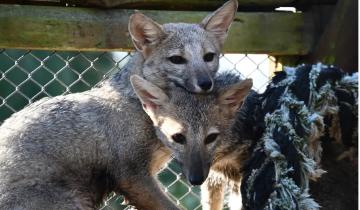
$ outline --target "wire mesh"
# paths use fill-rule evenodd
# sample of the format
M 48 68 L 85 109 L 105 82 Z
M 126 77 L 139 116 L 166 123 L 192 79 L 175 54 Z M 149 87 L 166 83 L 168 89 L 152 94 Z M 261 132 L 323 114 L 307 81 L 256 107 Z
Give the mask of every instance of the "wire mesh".
M 115 71 L 121 70 L 131 56 L 131 53 L 123 52 L 65 52 L 0 49 L 0 124 L 7 118 L 27 105 L 32 103 L 44 97 L 51 97 L 70 93 L 81 92 L 89 89 Z M 220 71 L 231 71 L 239 74 L 245 78 L 252 78 L 254 82 L 254 89 L 260 92 L 264 90 L 275 68 L 275 61 L 271 56 L 258 54 L 223 54 L 220 60 Z M 200 198 L 200 191 L 199 187 L 192 187 L 182 177 L 181 170 L 175 162 L 171 161 L 167 165 L 157 176 L 164 190 L 177 204 L 182 206 L 187 209 L 201 209 Z M 114 209 L 130 209 L 133 207 L 122 204 L 124 200 L 121 196 L 111 193 L 99 208 L 103 210 Z

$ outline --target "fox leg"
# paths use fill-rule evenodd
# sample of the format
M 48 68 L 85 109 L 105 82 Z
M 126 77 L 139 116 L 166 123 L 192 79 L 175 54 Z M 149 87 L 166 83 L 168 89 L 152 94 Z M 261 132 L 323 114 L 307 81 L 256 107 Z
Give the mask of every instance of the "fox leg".
M 220 210 L 223 208 L 224 192 L 224 180 L 221 176 L 217 176 L 218 173 L 214 171 L 210 170 L 209 176 L 205 182 L 201 187 L 201 197 L 202 209 L 205 210 Z
M 133 180 L 129 180 L 121 186 L 121 191 L 130 202 L 130 204 L 134 206 L 139 210 L 179 210 L 180 208 L 175 205 L 163 192 L 160 188 L 157 182 L 154 178 L 150 176 L 145 177 L 140 179 Z
M 241 210 L 242 208 L 242 197 L 240 187 L 240 182 L 235 182 L 232 184 L 231 191 L 229 197 L 229 204 L 230 210 Z

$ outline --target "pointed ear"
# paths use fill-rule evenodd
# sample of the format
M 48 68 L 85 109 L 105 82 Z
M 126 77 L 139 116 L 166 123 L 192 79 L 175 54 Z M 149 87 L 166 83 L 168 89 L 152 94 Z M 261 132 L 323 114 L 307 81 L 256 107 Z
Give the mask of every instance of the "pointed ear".
M 136 10 L 134 14 L 130 16 L 128 28 L 133 42 L 137 50 L 143 53 L 146 53 L 146 49 L 159 43 L 161 39 L 165 36 L 165 32 L 163 31 L 162 26 L 157 23 L 148 17 L 137 11 Z
M 200 24 L 204 29 L 214 34 L 217 38 L 219 40 L 220 46 L 222 46 L 227 36 L 228 29 L 230 28 L 231 23 L 232 23 L 237 11 L 238 5 L 238 1 L 236 0 L 231 0 L 227 2 L 221 7 L 211 14 L 206 17 Z
M 252 79 L 247 79 L 226 88 L 220 91 L 219 99 L 219 103 L 222 109 L 232 117 L 241 106 L 242 105 L 245 98 L 248 94 L 252 87 L 253 83 L 252 84 Z
M 133 88 L 134 89 L 136 94 L 140 100 L 146 113 L 148 113 L 151 118 L 154 113 L 160 106 L 161 106 L 167 103 L 169 99 L 167 95 L 163 92 L 163 90 L 137 75 L 130 76 L 130 80 Z

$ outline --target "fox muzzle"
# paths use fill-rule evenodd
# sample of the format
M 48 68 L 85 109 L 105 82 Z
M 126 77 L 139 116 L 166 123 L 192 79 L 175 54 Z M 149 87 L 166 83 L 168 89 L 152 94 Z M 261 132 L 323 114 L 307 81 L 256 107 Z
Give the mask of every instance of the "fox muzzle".
M 209 164 L 204 164 L 200 154 L 193 154 L 191 159 L 187 161 L 187 164 L 185 164 L 183 170 L 190 184 L 195 185 L 201 185 L 206 179 L 208 175 L 210 166 Z M 187 169 L 187 170 L 185 169 L 186 167 Z

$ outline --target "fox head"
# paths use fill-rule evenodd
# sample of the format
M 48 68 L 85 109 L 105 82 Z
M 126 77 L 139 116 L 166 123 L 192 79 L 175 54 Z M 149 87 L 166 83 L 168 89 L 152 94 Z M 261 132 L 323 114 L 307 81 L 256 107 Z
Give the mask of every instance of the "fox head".
M 230 26 L 236 13 L 238 4 L 236 0 L 230 0 L 217 10 L 208 16 L 198 24 L 176 23 L 172 23 L 161 25 L 157 23 L 148 17 L 138 12 L 132 15 L 129 20 L 129 31 L 135 48 L 140 52 L 144 59 L 144 63 L 142 69 L 144 78 L 155 83 L 159 86 L 166 87 L 169 81 L 169 84 L 182 87 L 191 92 L 196 93 L 201 93 L 210 92 L 213 88 L 213 78 L 218 69 L 219 63 L 219 56 Z
M 248 94 L 252 86 L 252 80 L 248 79 L 216 91 L 208 95 L 196 94 L 192 94 L 181 88 L 176 88 L 170 91 L 166 94 L 163 90 L 144 79 L 135 75 L 131 77 L 131 83 L 142 104 L 143 108 L 153 122 L 158 138 L 171 150 L 175 158 L 182 166 L 183 172 L 191 184 L 196 185 L 202 184 L 208 175 L 211 164 L 216 152 L 216 147 L 231 131 L 231 125 L 233 124 L 235 113 L 241 105 L 244 99 Z

